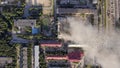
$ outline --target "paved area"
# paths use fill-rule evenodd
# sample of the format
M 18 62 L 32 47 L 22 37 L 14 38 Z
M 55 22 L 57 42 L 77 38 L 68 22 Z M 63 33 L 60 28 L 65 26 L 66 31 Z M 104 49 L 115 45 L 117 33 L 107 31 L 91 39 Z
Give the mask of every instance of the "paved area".
M 19 38 L 14 34 L 12 35 L 13 39 L 12 38 L 11 43 L 28 43 L 29 41 L 25 39 Z

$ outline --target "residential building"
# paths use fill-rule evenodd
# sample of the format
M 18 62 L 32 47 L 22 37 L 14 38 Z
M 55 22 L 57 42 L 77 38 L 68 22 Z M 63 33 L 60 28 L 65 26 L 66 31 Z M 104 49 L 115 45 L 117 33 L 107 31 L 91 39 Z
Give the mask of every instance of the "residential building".
M 64 46 L 61 42 L 58 42 L 58 41 L 52 41 L 52 40 L 49 40 L 49 41 L 43 41 L 43 42 L 42 41 L 40 45 L 44 49 L 45 59 L 47 63 L 47 66 L 48 68 L 55 68 L 56 67 L 56 68 L 61 68 L 64 67 L 64 68 L 70 68 L 70 64 L 67 62 L 68 61 L 68 57 L 67 54 L 63 48 Z M 62 62 L 64 62 L 64 64 Z M 56 62 L 56 63 L 55 62 Z M 55 63 L 55 64 L 54 63 Z
M 62 47 L 62 44 L 60 43 L 42 43 L 41 46 L 44 47 Z
M 35 45 L 34 48 L 34 68 L 39 68 L 39 45 Z
M 94 15 L 92 16 L 93 18 L 92 19 L 95 19 L 91 22 L 89 23 L 94 23 L 94 25 L 98 24 L 98 19 L 97 8 L 96 10 L 97 6 L 96 8 L 97 2 L 96 1 L 86 0 L 57 0 L 57 7 L 56 12 L 58 16 L 58 18 L 62 16 L 68 17 L 75 16 L 82 16 L 83 13 L 85 15 L 83 16 L 90 15 Z M 92 17 L 89 18 L 90 20 L 91 18 Z
M 36 24 L 36 20 L 34 19 L 17 19 L 19 20 L 14 20 L 14 24 L 13 33 L 23 33 L 24 34 L 25 33 L 25 29 L 28 29 L 32 31 L 30 32 L 34 34 L 38 33 L 38 30 L 35 28 Z
M 17 0 L 1 0 L 0 5 L 5 5 L 3 4 L 10 5 L 16 5 L 20 2 Z
M 70 63 L 66 60 L 52 60 L 48 62 L 48 68 L 71 68 L 70 65 Z
M 3 68 L 6 67 L 4 66 L 13 62 L 13 59 L 10 57 L 0 57 L 0 68 Z
M 79 67 L 83 68 L 84 64 L 84 50 L 82 48 L 87 46 L 85 45 L 81 45 L 71 44 L 73 45 L 68 45 L 68 60 L 70 61 L 71 65 L 72 68 L 76 67 L 80 66 Z
M 67 60 L 69 58 L 66 56 L 61 56 L 57 55 L 59 56 L 46 56 L 46 60 Z
M 19 20 L 14 20 L 14 26 L 20 27 L 21 28 L 25 28 L 23 27 L 28 26 L 32 27 L 36 26 L 36 20 L 34 19 L 17 19 Z
M 75 8 L 60 8 L 58 9 L 57 10 L 57 14 L 62 15 L 67 15 L 72 14 L 72 15 L 85 13 L 86 14 L 93 14 L 97 12 L 98 11 L 94 9 L 90 9 L 84 8 L 83 9 L 79 8 L 73 9 Z

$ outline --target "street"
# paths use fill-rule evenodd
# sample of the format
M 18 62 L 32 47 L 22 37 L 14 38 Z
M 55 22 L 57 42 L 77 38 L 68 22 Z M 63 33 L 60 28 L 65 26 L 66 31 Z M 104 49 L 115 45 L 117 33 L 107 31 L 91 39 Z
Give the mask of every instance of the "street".
M 118 1 L 120 0 L 106 0 L 106 26 L 107 30 L 113 30 L 116 23 L 119 19 L 119 6 Z

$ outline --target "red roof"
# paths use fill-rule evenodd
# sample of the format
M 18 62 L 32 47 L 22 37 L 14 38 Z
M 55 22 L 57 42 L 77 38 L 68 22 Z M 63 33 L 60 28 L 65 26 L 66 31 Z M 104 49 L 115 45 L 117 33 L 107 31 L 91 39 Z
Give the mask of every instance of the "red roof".
M 63 45 L 60 43 L 42 43 L 41 46 L 44 47 L 44 46 L 51 47 L 61 47 Z
M 77 52 L 75 51 L 73 52 L 72 52 L 68 54 L 68 58 L 70 62 L 79 62 L 83 56 L 83 53 L 78 51 Z
M 68 56 L 48 56 L 47 55 L 46 60 L 67 60 L 68 58 Z

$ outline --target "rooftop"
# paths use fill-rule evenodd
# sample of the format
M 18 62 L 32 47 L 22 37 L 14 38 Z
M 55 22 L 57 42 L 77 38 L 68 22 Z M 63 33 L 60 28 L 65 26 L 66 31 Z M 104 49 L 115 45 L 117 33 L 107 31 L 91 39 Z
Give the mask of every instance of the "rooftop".
M 83 55 L 83 53 L 82 53 L 78 51 L 79 52 L 75 51 L 74 52 L 68 53 L 68 58 L 70 62 L 80 62 L 81 59 Z
M 68 45 L 69 48 L 78 48 L 89 47 L 86 45 L 76 45 L 78 44 L 74 45 L 70 44 L 72 45 Z
M 62 43 L 41 43 L 41 46 L 43 47 L 47 46 L 45 47 L 61 47 L 62 45 Z
M 34 58 L 35 60 L 34 63 L 35 61 L 34 68 L 39 68 L 39 46 L 35 46 L 34 49 L 35 50 L 34 53 Z
M 66 56 L 46 56 L 46 60 L 67 60 L 69 58 Z
M 32 19 L 17 19 L 19 20 L 14 20 L 14 26 L 20 27 L 23 28 L 27 26 L 28 26 L 32 27 L 36 25 L 36 20 Z
M 64 68 L 62 67 L 66 68 L 70 68 L 70 63 L 66 60 L 51 60 L 47 62 L 49 63 L 48 64 L 49 68 Z
M 60 0 L 57 2 L 61 5 L 70 4 L 75 5 L 79 5 L 87 3 L 87 1 L 85 0 Z
M 1 3 L 0 2 L 1 6 L 3 4 L 8 4 L 6 5 L 10 4 L 8 5 L 18 4 L 18 0 L 2 0 L 0 1 Z
M 32 27 L 32 34 L 38 34 L 39 31 L 38 28 Z
M 96 10 L 94 9 L 82 8 L 58 8 L 57 10 L 57 14 L 80 14 L 81 13 L 92 14 L 96 13 Z

